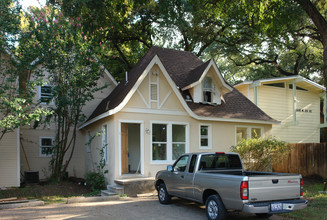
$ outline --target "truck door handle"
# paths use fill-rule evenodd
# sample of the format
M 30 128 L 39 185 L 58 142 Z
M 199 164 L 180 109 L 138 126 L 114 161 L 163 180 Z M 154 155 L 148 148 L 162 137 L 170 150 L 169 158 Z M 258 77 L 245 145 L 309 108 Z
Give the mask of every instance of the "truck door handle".
M 184 175 L 183 175 L 180 177 L 184 179 Z
M 273 179 L 272 182 L 274 184 L 276 184 L 280 181 L 277 179 Z

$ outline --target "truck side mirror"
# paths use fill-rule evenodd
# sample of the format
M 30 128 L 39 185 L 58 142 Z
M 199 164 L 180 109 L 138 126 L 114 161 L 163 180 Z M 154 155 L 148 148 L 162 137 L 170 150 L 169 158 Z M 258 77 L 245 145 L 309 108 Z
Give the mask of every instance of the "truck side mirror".
M 167 167 L 167 171 L 172 172 L 173 170 L 172 165 L 168 165 Z

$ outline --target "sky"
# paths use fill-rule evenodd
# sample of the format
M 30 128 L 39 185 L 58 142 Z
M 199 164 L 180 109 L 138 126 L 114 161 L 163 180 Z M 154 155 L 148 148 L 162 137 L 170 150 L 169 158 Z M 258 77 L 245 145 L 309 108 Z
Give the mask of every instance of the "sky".
M 38 0 L 21 0 L 20 2 L 22 6 L 25 10 L 30 6 L 35 6 L 39 7 L 39 3 L 40 2 L 42 6 L 45 5 L 46 0 L 39 0 L 39 1 L 38 3 Z

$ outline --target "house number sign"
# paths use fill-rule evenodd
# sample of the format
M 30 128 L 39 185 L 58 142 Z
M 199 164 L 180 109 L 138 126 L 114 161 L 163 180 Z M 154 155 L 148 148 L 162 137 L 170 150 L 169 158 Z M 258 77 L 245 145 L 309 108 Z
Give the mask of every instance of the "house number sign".
M 301 112 L 312 113 L 312 110 L 306 109 L 296 109 L 296 112 Z

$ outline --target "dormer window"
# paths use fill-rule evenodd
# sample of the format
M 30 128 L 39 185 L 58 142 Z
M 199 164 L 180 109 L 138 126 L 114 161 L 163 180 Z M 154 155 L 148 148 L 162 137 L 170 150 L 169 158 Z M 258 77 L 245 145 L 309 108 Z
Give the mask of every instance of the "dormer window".
M 209 77 L 205 77 L 203 81 L 203 102 L 206 103 L 212 103 L 213 99 L 213 83 L 211 78 Z

